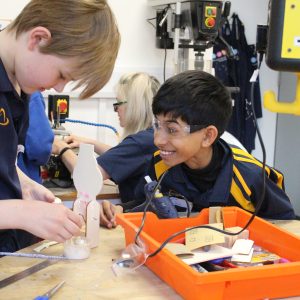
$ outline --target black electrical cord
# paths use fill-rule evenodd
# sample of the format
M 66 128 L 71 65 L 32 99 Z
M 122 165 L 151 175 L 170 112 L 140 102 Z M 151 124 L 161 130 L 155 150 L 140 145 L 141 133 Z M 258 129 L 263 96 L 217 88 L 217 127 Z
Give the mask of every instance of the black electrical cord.
M 260 70 L 261 65 L 263 60 L 264 54 L 263 52 L 259 52 L 258 67 L 257 69 Z
M 162 38 L 164 42 L 164 55 L 163 72 L 163 80 L 165 83 L 166 77 L 166 70 L 167 52 L 167 35 L 168 34 L 164 33 L 162 34 Z M 153 20 L 157 20 L 157 17 L 152 17 L 154 18 L 150 18 L 146 19 L 147 22 L 156 29 L 157 29 L 155 25 L 150 21 Z M 167 13 L 168 9 L 170 9 L 170 5 L 168 5 L 163 9 L 162 13 L 163 15 Z M 184 1 L 187 2 L 189 1 Z
M 163 80 L 165 83 L 166 77 L 166 69 L 167 53 L 167 32 L 165 32 L 163 33 L 164 47 L 164 56 L 163 73 Z M 168 13 L 166 12 L 170 9 L 170 5 L 167 5 L 164 9 L 164 13 Z
M 146 19 L 147 22 L 153 27 L 154 27 L 155 30 L 156 28 L 156 26 L 150 21 L 152 20 L 156 20 L 156 17 L 152 17 L 154 18 L 150 18 Z
M 146 217 L 146 213 L 149 206 L 155 195 L 155 194 L 159 187 L 162 181 L 162 180 L 167 173 L 169 171 L 167 171 L 163 173 L 159 179 L 153 191 L 147 200 L 147 202 L 144 209 L 143 213 L 142 220 L 141 224 L 136 234 L 135 239 L 135 244 L 138 244 L 138 238 L 141 232 L 142 231 L 145 224 Z
M 164 51 L 165 51 L 164 56 L 164 60 L 163 75 L 163 79 L 165 83 L 166 77 L 166 68 L 167 52 L 167 39 L 165 35 L 164 40 Z
M 169 191 L 168 196 L 171 197 L 182 199 L 185 201 L 187 209 L 186 211 L 187 213 L 187 218 L 189 218 L 191 214 L 191 209 L 188 199 L 184 196 L 183 195 L 173 191 Z

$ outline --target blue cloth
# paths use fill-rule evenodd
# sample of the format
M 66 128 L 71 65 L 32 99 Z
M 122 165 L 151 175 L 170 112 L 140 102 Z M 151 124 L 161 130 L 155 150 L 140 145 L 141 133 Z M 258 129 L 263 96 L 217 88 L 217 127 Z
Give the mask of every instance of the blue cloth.
M 29 103 L 29 125 L 25 141 L 25 149 L 24 153 L 20 152 L 18 156 L 18 165 L 21 170 L 29 177 L 33 180 L 39 183 L 42 183 L 40 172 L 40 166 L 45 165 L 48 161 L 51 154 L 54 135 L 46 115 L 45 110 L 45 103 L 42 95 L 40 92 L 36 92 L 31 95 Z
M 232 151 L 228 144 L 224 141 L 220 139 L 218 143 L 223 147 L 224 154 L 222 161 L 222 166 L 213 187 L 206 192 L 202 193 L 190 182 L 183 169 L 182 164 L 172 167 L 162 180 L 160 189 L 162 193 L 166 194 L 170 191 L 176 192 L 184 196 L 193 203 L 193 211 L 200 211 L 211 206 L 241 206 L 235 200 L 231 193 L 231 187 L 233 178 L 237 179 L 233 171 L 233 165 L 237 168 L 247 185 L 251 189 L 251 194 L 248 200 L 255 205 L 258 201 L 260 197 L 262 182 L 261 167 L 255 164 L 245 161 L 234 159 Z M 261 208 L 258 215 L 263 218 L 280 219 L 295 219 L 295 214 L 292 206 L 288 197 L 282 189 L 278 187 L 273 180 L 266 178 L 266 194 Z M 130 208 L 142 203 L 145 199 L 144 192 L 144 187 L 145 183 L 141 181 L 136 190 L 136 200 L 132 203 L 128 203 L 124 204 L 125 211 Z M 153 179 L 157 179 L 154 167 L 154 158 L 153 160 L 150 165 L 148 173 Z M 161 160 L 159 156 L 155 160 L 156 163 Z M 248 196 L 244 195 L 245 199 Z
M 97 158 L 98 164 L 108 173 L 111 178 L 119 187 L 121 202 L 127 202 L 134 199 L 134 191 L 139 180 L 146 175 L 147 167 L 151 159 L 153 154 L 157 149 L 154 144 L 153 137 L 153 128 L 148 129 L 126 137 L 120 144 L 110 149 Z
M 23 93 L 19 96 L 10 82 L 2 62 L 0 59 L 0 200 L 7 199 L 22 199 L 22 193 L 15 165 L 16 161 L 18 144 L 24 144 L 26 133 L 28 126 L 28 97 Z M 36 242 L 37 238 L 27 232 L 19 230 L 0 230 L 0 251 L 16 251 L 29 245 Z

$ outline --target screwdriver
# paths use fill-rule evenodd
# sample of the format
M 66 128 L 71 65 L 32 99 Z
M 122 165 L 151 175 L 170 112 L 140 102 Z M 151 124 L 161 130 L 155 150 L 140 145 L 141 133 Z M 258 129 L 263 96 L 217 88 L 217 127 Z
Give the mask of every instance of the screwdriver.
M 49 300 L 60 288 L 64 285 L 65 281 L 63 281 L 59 283 L 52 288 L 47 292 L 44 294 L 40 296 L 35 297 L 34 300 Z

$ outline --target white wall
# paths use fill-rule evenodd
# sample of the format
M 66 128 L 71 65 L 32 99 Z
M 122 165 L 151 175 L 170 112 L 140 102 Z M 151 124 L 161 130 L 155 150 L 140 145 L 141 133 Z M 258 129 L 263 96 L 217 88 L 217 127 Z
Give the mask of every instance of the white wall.
M 122 37 L 121 46 L 114 72 L 110 81 L 100 92 L 96 94 L 92 101 L 88 101 L 80 102 L 75 100 L 78 93 L 70 91 L 69 86 L 67 89 L 72 98 L 70 114 L 70 118 L 76 118 L 88 121 L 97 122 L 106 122 L 119 128 L 117 119 L 112 110 L 111 104 L 113 103 L 114 99 L 113 87 L 122 73 L 132 71 L 145 71 L 157 76 L 162 82 L 163 74 L 163 69 L 164 51 L 155 48 L 155 30 L 145 19 L 155 17 L 155 10 L 147 5 L 147 0 L 108 0 L 115 14 Z M 231 12 L 236 12 L 245 25 L 247 38 L 249 43 L 255 43 L 256 29 L 256 24 L 265 24 L 267 19 L 267 12 L 268 0 L 231 0 L 232 6 Z M 267 163 L 273 165 L 275 137 L 276 114 L 263 110 L 263 119 L 258 120 L 265 143 L 267 151 Z M 99 132 L 93 128 L 85 127 L 78 125 L 66 125 L 67 128 L 77 133 L 99 138 L 103 141 L 115 144 L 115 137 L 110 135 L 107 130 Z M 29 0 L 11 0 L 13 1 L 0 0 L 1 5 L 0 18 L 14 18 L 22 8 Z M 261 92 L 272 88 L 276 93 L 278 89 L 278 79 L 277 72 L 272 71 L 263 64 L 261 70 Z M 167 59 L 167 78 L 172 70 L 172 50 L 169 49 Z M 261 159 L 261 151 L 259 145 L 257 144 L 254 154 Z
M 5 19 L 14 19 L 22 9 L 29 1 L 30 0 L 14 0 L 10 1 L 4 0 L 0 0 L 0 8 L 1 6 L 0 15 L 0 19 L 4 18 Z

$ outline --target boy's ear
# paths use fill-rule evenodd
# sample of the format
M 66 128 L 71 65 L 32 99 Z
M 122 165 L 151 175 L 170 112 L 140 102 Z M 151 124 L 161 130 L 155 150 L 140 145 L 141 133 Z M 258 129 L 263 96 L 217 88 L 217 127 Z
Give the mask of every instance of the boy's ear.
M 38 48 L 44 46 L 49 43 L 49 42 L 51 38 L 51 33 L 47 28 L 39 26 L 40 27 L 35 27 L 28 31 L 28 49 L 30 50 L 34 50 L 37 46 Z
M 202 142 L 202 146 L 204 147 L 208 147 L 212 145 L 215 141 L 218 136 L 218 130 L 215 126 L 211 125 L 207 127 L 206 126 L 204 136 Z

